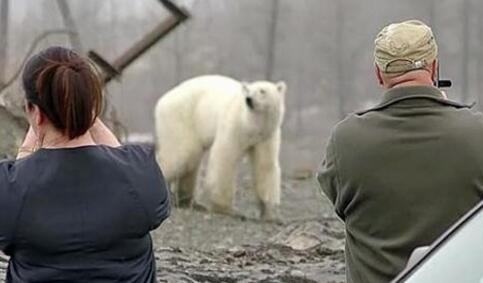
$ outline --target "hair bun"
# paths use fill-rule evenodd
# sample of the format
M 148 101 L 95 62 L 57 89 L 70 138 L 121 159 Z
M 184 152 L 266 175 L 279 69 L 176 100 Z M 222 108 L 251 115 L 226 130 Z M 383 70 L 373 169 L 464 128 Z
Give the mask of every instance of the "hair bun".
M 23 83 L 27 101 L 37 105 L 56 128 L 72 139 L 84 134 L 93 124 L 102 107 L 102 86 L 99 78 L 94 68 L 89 61 L 83 58 L 75 52 L 69 49 L 61 47 L 51 47 L 32 57 L 25 65 L 23 76 Z

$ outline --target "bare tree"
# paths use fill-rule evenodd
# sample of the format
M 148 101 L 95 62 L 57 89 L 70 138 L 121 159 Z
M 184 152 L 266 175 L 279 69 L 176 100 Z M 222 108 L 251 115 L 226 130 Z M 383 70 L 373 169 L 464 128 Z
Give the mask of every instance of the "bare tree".
M 9 0 L 1 0 L 0 15 L 0 90 L 5 83 L 6 77 L 7 60 L 8 42 L 8 36 L 9 4 Z
M 10 78 L 0 85 L 0 96 L 2 95 L 2 91 L 9 86 L 14 83 L 21 73 L 23 67 L 28 59 L 36 49 L 39 44 L 44 40 L 48 38 L 49 36 L 57 34 L 67 34 L 71 33 L 71 31 L 64 29 L 51 29 L 53 30 L 48 30 L 42 33 L 35 38 L 32 42 L 21 64 L 20 65 Z
M 335 29 L 336 37 L 336 69 L 337 77 L 336 79 L 337 83 L 337 87 L 336 94 L 338 98 L 338 111 L 339 119 L 343 119 L 346 114 L 345 103 L 346 105 L 346 99 L 344 73 L 344 52 L 343 48 L 344 44 L 344 33 L 344 12 L 343 1 L 336 1 L 336 25 Z
M 173 42 L 174 46 L 173 48 L 174 56 L 174 66 L 175 80 L 174 84 L 177 84 L 181 82 L 183 71 L 183 54 L 185 51 L 184 46 L 181 41 L 181 34 L 184 30 L 183 26 L 174 34 L 174 38 Z
M 66 29 L 71 31 L 68 35 L 73 48 L 78 52 L 80 53 L 84 53 L 83 47 L 81 41 L 80 36 L 77 29 L 74 21 L 72 15 L 71 11 L 66 1 L 67 0 L 57 0 L 57 5 L 58 3 L 59 10 L 62 16 L 63 22 Z
M 482 86 L 483 83 L 481 79 L 483 75 L 482 68 L 483 60 L 482 56 L 483 57 L 481 53 L 477 53 L 477 62 L 476 77 L 478 78 L 476 81 L 477 98 L 479 110 L 482 111 L 483 109 L 483 105 L 479 102 L 483 101 L 482 94 L 483 89 Z M 482 29 L 483 21 L 482 19 L 479 15 L 477 18 L 477 27 L 476 25 L 477 31 L 478 45 L 482 47 L 483 41 L 483 27 Z M 483 13 L 482 5 L 479 5 L 478 9 L 477 7 L 477 13 L 478 11 L 480 16 L 482 11 Z
M 463 49 L 462 56 L 463 54 L 462 63 L 462 99 L 464 102 L 468 102 L 469 96 L 468 90 L 469 74 L 468 69 L 470 46 L 469 24 L 470 4 L 469 0 L 464 0 L 463 5 L 463 36 L 462 41 L 463 45 Z
M 277 25 L 279 16 L 279 0 L 272 0 L 270 20 L 269 27 L 267 56 L 267 61 L 265 75 L 266 80 L 273 80 L 273 72 L 275 56 L 275 49 L 276 39 Z
M 25 119 L 16 115 L 4 105 L 3 93 L 2 92 L 0 107 L 0 135 L 2 138 L 0 142 L 0 158 L 14 158 L 16 151 L 16 149 L 20 142 L 27 124 Z M 9 8 L 9 0 L 1 0 L 0 22 L 0 91 L 5 88 L 8 84 L 6 77 L 8 41 Z M 5 261 L 5 256 L 0 256 L 1 261 Z

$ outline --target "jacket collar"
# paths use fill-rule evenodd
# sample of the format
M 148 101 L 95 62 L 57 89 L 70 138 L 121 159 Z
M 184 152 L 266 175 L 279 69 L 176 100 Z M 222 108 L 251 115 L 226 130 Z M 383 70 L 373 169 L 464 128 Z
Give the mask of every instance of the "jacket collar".
M 356 113 L 358 115 L 362 115 L 368 112 L 380 110 L 400 101 L 410 99 L 415 99 L 420 98 L 432 100 L 440 103 L 445 105 L 452 106 L 458 108 L 470 108 L 474 105 L 466 105 L 450 100 L 446 99 L 443 94 L 438 88 L 430 86 L 408 86 L 406 87 L 401 87 L 393 88 L 389 90 L 385 93 L 381 102 L 375 106 L 369 109 L 361 111 Z

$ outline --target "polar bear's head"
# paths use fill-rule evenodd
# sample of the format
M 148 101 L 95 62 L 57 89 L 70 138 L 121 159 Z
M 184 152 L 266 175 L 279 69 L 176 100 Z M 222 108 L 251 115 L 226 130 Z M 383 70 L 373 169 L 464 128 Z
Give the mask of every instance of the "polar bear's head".
M 258 112 L 273 111 L 284 112 L 284 99 L 286 90 L 286 86 L 285 82 L 281 81 L 276 83 L 265 81 L 258 81 L 250 83 L 242 83 L 242 87 L 245 98 L 246 104 L 250 110 Z

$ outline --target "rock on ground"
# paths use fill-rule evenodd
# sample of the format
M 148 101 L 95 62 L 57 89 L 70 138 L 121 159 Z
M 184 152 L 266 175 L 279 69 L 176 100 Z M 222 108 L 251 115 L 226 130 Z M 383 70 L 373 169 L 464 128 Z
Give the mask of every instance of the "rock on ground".
M 344 254 L 343 249 L 344 235 L 340 223 L 334 219 L 327 219 L 319 221 L 313 221 L 292 225 L 277 235 L 267 243 L 263 244 L 238 246 L 204 251 L 190 249 L 170 248 L 157 248 L 158 277 L 159 281 L 168 283 L 183 282 L 238 282 L 242 283 L 255 282 L 273 283 L 277 282 L 322 283 L 343 283 L 345 276 Z

